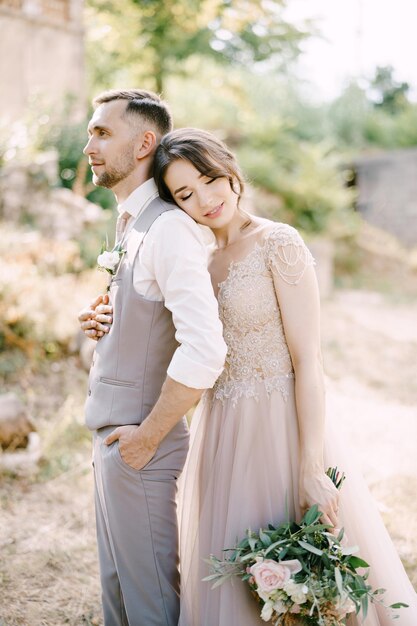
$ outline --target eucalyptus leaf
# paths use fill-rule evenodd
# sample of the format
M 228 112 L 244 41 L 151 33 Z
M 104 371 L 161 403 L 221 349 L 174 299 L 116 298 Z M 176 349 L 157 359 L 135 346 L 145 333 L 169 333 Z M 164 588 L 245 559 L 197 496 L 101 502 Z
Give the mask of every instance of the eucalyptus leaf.
M 286 539 L 282 539 L 284 540 L 277 541 L 271 544 L 265 551 L 265 556 L 271 552 L 273 550 L 280 545 L 287 542 L 287 540 Z
M 280 561 L 284 559 L 284 558 L 288 553 L 288 547 L 284 547 L 280 552 L 278 556 L 278 560 Z
M 343 588 L 343 579 L 339 568 L 337 567 L 336 566 L 334 571 L 335 577 L 335 581 L 339 592 L 342 597 L 344 593 Z
M 319 518 L 321 514 L 318 509 L 318 505 L 313 505 L 305 514 L 302 520 L 302 523 L 309 525 L 313 524 Z
M 214 589 L 218 587 L 224 583 L 226 581 L 220 578 L 215 582 L 214 583 L 211 587 L 211 589 Z
M 380 588 L 377 589 L 373 592 L 375 595 L 382 594 L 386 592 L 386 589 Z
M 212 580 L 218 579 L 218 577 L 219 577 L 217 573 L 213 574 L 212 574 L 203 578 L 202 581 L 206 582 L 210 582 Z
M 364 560 L 359 557 L 355 556 L 351 556 L 348 561 L 349 565 L 355 569 L 359 567 L 368 568 L 369 564 Z
M 364 620 L 366 619 L 368 611 L 368 597 L 367 595 L 363 595 L 362 600 L 362 611 Z
M 264 546 L 268 547 L 270 546 L 272 542 L 270 536 L 267 534 L 261 529 L 260 528 L 259 535 L 260 539 L 264 545 Z
M 342 548 L 342 554 L 346 556 L 349 555 L 353 554 L 359 551 L 359 547 L 357 546 L 349 546 L 351 547 L 346 547 Z
M 362 576 L 355 574 L 354 579 L 359 589 L 363 589 L 367 590 L 367 586 Z
M 327 529 L 331 526 L 324 524 L 315 524 L 310 526 L 303 529 L 303 534 L 310 534 L 322 531 Z
M 308 543 L 303 541 L 299 540 L 298 543 L 301 547 L 319 556 L 321 556 L 323 555 L 323 551 Z

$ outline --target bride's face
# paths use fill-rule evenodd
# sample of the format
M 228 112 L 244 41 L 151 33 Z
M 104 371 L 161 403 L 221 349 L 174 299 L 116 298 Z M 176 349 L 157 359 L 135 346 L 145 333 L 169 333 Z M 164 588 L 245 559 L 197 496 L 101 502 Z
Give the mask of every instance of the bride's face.
M 221 228 L 228 224 L 237 214 L 238 195 L 232 190 L 228 178 L 224 177 L 218 178 L 210 178 L 201 173 L 188 161 L 179 159 L 169 165 L 165 175 L 165 182 L 176 203 L 182 209 L 197 222 L 213 229 Z

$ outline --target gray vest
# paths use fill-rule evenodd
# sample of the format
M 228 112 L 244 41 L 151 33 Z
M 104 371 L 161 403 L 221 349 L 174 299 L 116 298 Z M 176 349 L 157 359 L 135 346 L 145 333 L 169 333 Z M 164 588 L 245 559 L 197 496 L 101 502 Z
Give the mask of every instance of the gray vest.
M 151 225 L 162 213 L 173 208 L 156 197 L 139 217 L 129 233 L 124 245 L 126 252 L 110 287 L 110 301 L 113 307 L 113 323 L 109 332 L 97 342 L 90 373 L 88 394 L 86 404 L 86 425 L 91 431 L 110 425 L 115 426 L 140 423 L 149 413 L 158 399 L 173 354 L 178 345 L 175 339 L 175 328 L 172 321 L 172 314 L 161 301 L 149 301 L 135 291 L 133 283 L 133 273 L 135 261 L 144 238 Z

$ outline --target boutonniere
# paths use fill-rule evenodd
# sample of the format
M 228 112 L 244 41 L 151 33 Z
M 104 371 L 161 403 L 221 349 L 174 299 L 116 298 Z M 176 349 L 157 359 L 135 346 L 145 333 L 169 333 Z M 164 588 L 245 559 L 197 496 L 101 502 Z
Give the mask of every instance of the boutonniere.
M 99 270 L 108 272 L 112 277 L 116 275 L 119 266 L 122 258 L 126 251 L 127 250 L 123 249 L 122 243 L 119 243 L 110 251 L 106 249 L 106 244 L 104 241 L 99 256 L 98 254 L 97 260 L 98 268 Z

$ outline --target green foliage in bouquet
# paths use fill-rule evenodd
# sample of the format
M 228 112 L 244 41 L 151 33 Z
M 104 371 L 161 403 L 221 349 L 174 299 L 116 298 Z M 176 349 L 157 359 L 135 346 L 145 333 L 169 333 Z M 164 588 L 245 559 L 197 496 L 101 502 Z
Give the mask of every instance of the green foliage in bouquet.
M 291 623 L 291 618 L 303 619 L 306 625 L 335 626 L 343 623 L 349 613 L 362 611 L 363 618 L 367 615 L 369 602 L 383 604 L 383 589 L 374 590 L 368 582 L 369 564 L 355 554 L 359 548 L 343 546 L 344 529 L 336 536 L 330 532 L 330 527 L 320 522 L 321 513 L 315 504 L 305 514 L 300 523 L 289 521 L 276 526 L 269 524 L 267 528 L 255 532 L 250 529 L 236 547 L 226 551 L 231 553 L 226 559 L 221 560 L 212 555 L 208 561 L 213 573 L 203 580 L 214 582 L 213 587 L 220 585 L 230 578 L 236 576 L 247 582 L 254 596 L 261 603 L 261 619 L 276 626 Z M 339 489 L 345 477 L 337 472 L 337 467 L 326 472 Z M 389 608 L 394 609 L 407 605 L 397 602 Z
M 337 467 L 333 468 L 329 467 L 326 471 L 326 475 L 330 478 L 338 490 L 340 490 L 346 477 L 343 471 L 341 474 Z

